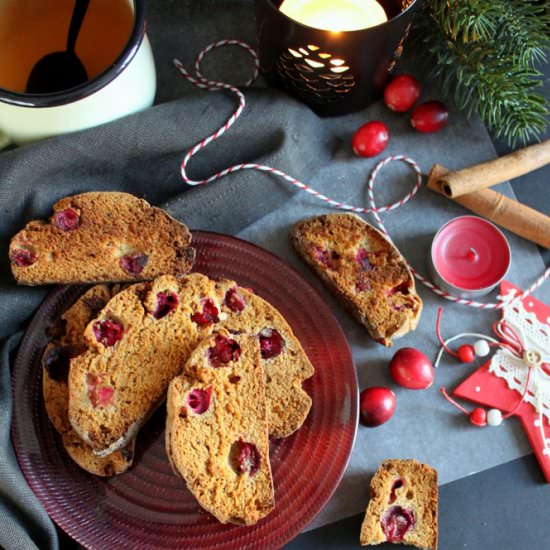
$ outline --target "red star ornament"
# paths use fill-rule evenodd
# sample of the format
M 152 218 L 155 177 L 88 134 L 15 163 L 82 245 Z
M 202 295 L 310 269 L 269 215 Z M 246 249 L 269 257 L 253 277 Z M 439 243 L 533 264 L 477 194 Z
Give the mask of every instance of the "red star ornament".
M 453 392 L 454 396 L 472 401 L 483 406 L 499 409 L 504 413 L 511 411 L 522 397 L 519 392 L 509 388 L 505 380 L 496 376 L 489 371 L 490 360 L 457 387 Z M 550 426 L 547 418 L 539 414 L 533 405 L 527 402 L 523 401 L 512 415 L 519 417 L 524 428 L 547 483 L 550 483 L 550 454 L 543 438 L 550 439 Z M 550 307 L 531 296 L 528 296 L 521 301 L 525 310 L 534 312 L 539 322 L 550 326 Z M 522 291 L 507 281 L 503 281 L 500 286 L 501 295 L 507 295 L 511 290 Z

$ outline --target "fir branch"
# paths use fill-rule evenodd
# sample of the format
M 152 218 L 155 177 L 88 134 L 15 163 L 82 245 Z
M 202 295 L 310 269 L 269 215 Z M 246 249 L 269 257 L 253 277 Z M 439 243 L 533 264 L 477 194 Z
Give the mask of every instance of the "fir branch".
M 429 56 L 422 55 L 423 59 L 431 59 L 430 74 L 440 81 L 444 95 L 453 96 L 458 107 L 470 115 L 476 111 L 490 131 L 498 137 L 504 137 L 510 145 L 515 145 L 518 141 L 525 142 L 541 134 L 547 126 L 548 108 L 546 100 L 536 90 L 542 83 L 542 75 L 537 69 L 537 64 L 545 59 L 545 50 L 550 44 L 550 17 L 544 13 L 544 7 L 531 0 L 433 0 L 424 2 L 416 27 L 417 32 L 416 47 L 420 46 Z

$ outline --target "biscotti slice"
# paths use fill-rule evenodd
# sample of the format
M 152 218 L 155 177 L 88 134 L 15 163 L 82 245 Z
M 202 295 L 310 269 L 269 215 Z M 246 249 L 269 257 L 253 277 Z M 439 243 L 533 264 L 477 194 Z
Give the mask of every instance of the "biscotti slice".
M 210 334 L 217 317 L 214 313 L 215 282 L 203 275 L 192 274 L 179 280 L 172 276 L 163 276 L 150 283 L 138 283 L 123 290 L 111 299 L 96 318 L 89 323 L 84 333 L 88 349 L 82 354 L 71 360 L 69 376 L 69 419 L 76 432 L 101 456 L 123 447 L 135 434 L 164 398 L 169 383 L 181 370 L 191 352 L 202 338 Z
M 291 241 L 296 250 L 351 312 L 358 321 L 364 325 L 372 338 L 389 347 L 393 340 L 416 328 L 422 308 L 422 301 L 416 292 L 414 278 L 397 248 L 384 237 L 381 232 L 354 214 L 330 214 L 317 216 L 296 223 L 291 230 Z
M 82 353 L 86 347 L 83 335 L 85 327 L 98 313 L 116 292 L 112 292 L 108 285 L 96 285 L 89 289 L 69 308 L 62 314 L 60 333 L 57 339 L 47 345 L 42 358 L 42 379 L 44 403 L 49 419 L 60 434 L 70 431 L 70 424 L 68 420 L 68 375 L 70 359 Z
M 68 375 L 70 360 L 85 349 L 83 334 L 85 328 L 88 323 L 118 290 L 118 286 L 110 288 L 106 285 L 96 285 L 85 292 L 61 317 L 64 326 L 57 339 L 48 344 L 42 357 L 43 375 L 42 381 L 44 401 L 47 414 L 57 432 L 61 434 L 65 450 L 78 465 L 90 473 L 100 476 L 110 476 L 123 473 L 132 465 L 135 441 L 131 440 L 125 448 L 103 457 L 96 457 L 91 449 L 73 430 L 68 419 Z
M 437 548 L 438 534 L 438 500 L 437 473 L 434 468 L 414 460 L 391 459 L 383 462 L 375 474 L 371 482 L 371 497 L 361 529 L 360 539 L 361 545 L 374 545 L 386 542 L 410 544 L 419 548 L 434 550 Z
M 194 260 L 195 250 L 190 247 L 191 235 L 187 227 L 170 216 L 165 212 L 130 194 L 118 192 L 90 192 L 64 198 L 53 205 L 53 214 L 49 221 L 36 220 L 30 222 L 12 238 L 9 249 L 12 273 L 19 284 L 34 285 L 56 283 L 116 282 L 149 280 L 163 274 L 183 275 L 190 270 Z
M 221 329 L 201 342 L 187 361 L 182 374 L 174 379 L 169 386 L 167 401 L 166 442 L 167 452 L 175 472 L 181 475 L 201 506 L 221 522 L 252 525 L 269 513 L 274 507 L 273 485 L 269 457 L 268 429 L 264 374 L 261 367 L 259 342 L 257 336 L 232 334 Z
M 303 382 L 314 375 L 314 369 L 299 341 L 284 318 L 276 308 L 250 290 L 238 286 L 232 281 L 224 280 L 217 283 L 218 288 L 222 289 L 223 294 L 221 310 L 222 325 L 232 331 L 257 334 L 260 342 L 262 366 L 266 376 L 266 393 L 268 406 L 269 430 L 270 436 L 277 438 L 287 437 L 297 430 L 304 422 L 310 410 L 312 403 L 311 398 L 302 387 Z

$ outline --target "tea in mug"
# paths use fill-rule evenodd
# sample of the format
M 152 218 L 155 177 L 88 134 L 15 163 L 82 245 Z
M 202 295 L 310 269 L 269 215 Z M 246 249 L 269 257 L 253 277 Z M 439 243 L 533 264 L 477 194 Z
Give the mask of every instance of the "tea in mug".
M 54 52 L 65 51 L 69 26 L 75 2 L 71 0 L 0 0 L 0 88 L 15 92 L 24 93 L 33 67 L 43 56 Z M 133 0 L 91 0 L 81 27 L 75 49 L 77 56 L 84 65 L 89 79 L 93 79 L 112 65 L 122 52 L 130 37 L 134 23 Z

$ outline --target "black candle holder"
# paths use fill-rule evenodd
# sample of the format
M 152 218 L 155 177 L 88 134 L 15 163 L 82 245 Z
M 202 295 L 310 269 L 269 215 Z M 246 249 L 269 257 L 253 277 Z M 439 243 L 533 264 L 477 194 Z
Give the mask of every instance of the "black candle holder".
M 408 35 L 415 6 L 418 0 L 379 0 L 389 20 L 377 26 L 359 30 L 334 32 L 309 27 L 293 20 L 279 10 L 281 0 L 255 0 L 261 72 L 269 85 L 283 89 L 308 105 L 321 116 L 333 116 L 352 112 L 362 109 L 379 98 L 386 83 L 403 51 L 403 45 Z

